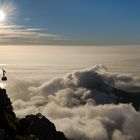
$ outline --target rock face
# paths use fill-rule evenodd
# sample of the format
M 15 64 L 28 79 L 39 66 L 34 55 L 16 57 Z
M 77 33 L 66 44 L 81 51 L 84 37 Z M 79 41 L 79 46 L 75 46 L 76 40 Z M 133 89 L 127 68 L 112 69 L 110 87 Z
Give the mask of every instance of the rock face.
M 16 121 L 17 121 L 14 111 L 13 113 L 13 108 L 11 104 L 10 100 L 7 96 L 6 91 L 5 89 L 0 89 L 0 138 L 3 139 L 9 139 L 7 140 L 14 138 L 14 135 L 16 134 L 14 134 L 16 130 Z
M 27 130 L 28 130 L 28 133 L 33 135 L 36 136 L 38 136 L 36 137 L 40 139 L 38 140 L 66 140 L 66 139 L 63 133 L 61 132 L 57 132 L 54 124 L 51 122 L 45 117 L 39 113 L 35 115 L 29 115 L 22 119 L 20 121 L 23 127 L 24 125 L 24 128 L 22 129 Z
M 6 93 L 6 90 L 4 89 L 0 89 L 0 140 L 67 140 L 62 132 L 57 132 L 54 124 L 52 123 L 46 118 L 42 115 L 41 114 L 33 115 L 29 115 L 22 119 L 18 119 L 13 111 L 12 103 L 11 102 Z

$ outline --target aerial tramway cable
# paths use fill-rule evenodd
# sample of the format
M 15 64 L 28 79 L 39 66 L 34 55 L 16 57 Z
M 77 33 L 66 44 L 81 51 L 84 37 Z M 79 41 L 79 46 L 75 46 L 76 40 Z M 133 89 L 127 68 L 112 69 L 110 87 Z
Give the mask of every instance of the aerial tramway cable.
M 6 73 L 8 77 L 8 79 L 11 79 L 11 81 L 9 81 L 14 83 L 16 87 L 19 91 L 19 93 L 21 93 L 21 92 L 20 91 L 22 91 L 22 93 L 24 92 L 25 92 L 26 87 L 24 83 L 22 82 L 20 82 L 22 81 L 18 79 L 13 73 L 8 71 L 8 72 L 4 69 L 1 67 L 0 68 L 1 69 L 3 73 L 2 72 L 2 76 L 1 80 L 4 82 L 8 81 L 7 80 Z M 20 96 L 19 94 L 18 95 L 12 96 L 9 98 L 14 98 Z

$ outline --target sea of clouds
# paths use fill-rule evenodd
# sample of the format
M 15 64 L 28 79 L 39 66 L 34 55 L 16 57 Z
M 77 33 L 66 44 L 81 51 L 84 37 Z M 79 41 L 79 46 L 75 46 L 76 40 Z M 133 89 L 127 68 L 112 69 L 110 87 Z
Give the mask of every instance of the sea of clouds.
M 35 114 L 39 112 L 41 113 L 51 120 L 56 126 L 57 130 L 63 131 L 68 138 L 75 140 L 140 140 L 140 134 L 139 132 L 140 128 L 140 113 L 133 108 L 131 104 L 116 104 L 116 97 L 112 92 L 110 94 L 111 88 L 115 88 L 134 93 L 136 92 L 140 92 L 140 77 L 135 76 L 135 77 L 129 74 L 123 74 L 113 73 L 109 72 L 105 66 L 101 65 L 97 65 L 86 69 L 73 71 L 74 72 L 69 73 L 63 77 L 58 77 L 53 79 L 46 82 L 40 83 L 38 84 L 34 83 L 31 87 L 31 83 L 26 81 L 24 85 L 24 91 L 19 91 L 18 95 L 12 98 L 13 105 L 17 116 L 22 117 L 26 116 L 28 114 Z

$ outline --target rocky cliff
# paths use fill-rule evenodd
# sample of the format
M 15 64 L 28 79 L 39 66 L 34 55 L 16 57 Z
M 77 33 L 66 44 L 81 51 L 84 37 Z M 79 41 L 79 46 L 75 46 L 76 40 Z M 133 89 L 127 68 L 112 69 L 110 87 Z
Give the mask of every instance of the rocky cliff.
M 29 115 L 24 118 L 21 119 L 17 118 L 13 110 L 12 104 L 6 93 L 6 90 L 4 89 L 0 89 L 0 140 L 67 140 L 63 133 L 61 132 L 56 131 L 55 125 L 42 115 L 41 114 L 33 115 Z

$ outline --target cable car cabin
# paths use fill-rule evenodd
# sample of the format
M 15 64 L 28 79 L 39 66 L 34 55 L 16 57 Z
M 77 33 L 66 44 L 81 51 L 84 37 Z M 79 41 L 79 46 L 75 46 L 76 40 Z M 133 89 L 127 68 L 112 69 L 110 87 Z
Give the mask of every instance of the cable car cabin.
M 3 69 L 2 68 L 3 74 L 3 75 L 1 79 L 3 81 L 7 81 L 7 77 L 5 75 L 6 71 Z
M 3 81 L 7 81 L 7 77 L 5 76 L 3 76 L 1 80 Z

